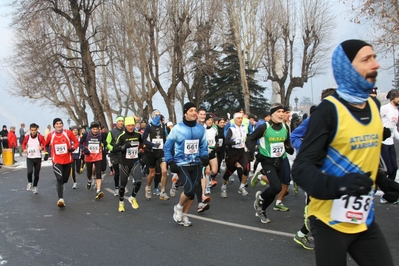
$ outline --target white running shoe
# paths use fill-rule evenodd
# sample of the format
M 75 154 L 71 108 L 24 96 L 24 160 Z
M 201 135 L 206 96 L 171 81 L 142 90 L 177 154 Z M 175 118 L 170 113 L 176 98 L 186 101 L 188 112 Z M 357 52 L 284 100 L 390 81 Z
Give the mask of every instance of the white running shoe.
M 31 191 L 32 187 L 32 183 L 28 183 L 26 189 L 27 191 Z
M 73 183 L 72 189 L 73 187 L 73 189 L 77 189 L 78 187 L 77 186 L 77 182 Z
M 248 194 L 248 193 L 245 188 L 246 187 L 241 187 L 240 189 L 239 187 L 238 193 L 242 194 L 242 196 L 247 196 Z
M 170 190 L 170 195 L 173 199 L 175 197 L 178 191 L 178 188 L 176 186 L 176 182 L 174 182 L 173 181 L 172 186 Z
M 119 188 L 115 188 L 114 192 L 114 196 L 119 196 Z
M 183 209 L 178 209 L 177 205 L 174 206 L 174 210 L 173 219 L 178 223 L 180 223 L 182 221 L 183 217 L 183 212 L 182 214 Z
M 34 194 L 38 194 L 38 192 L 37 187 L 33 187 L 32 190 L 32 191 Z

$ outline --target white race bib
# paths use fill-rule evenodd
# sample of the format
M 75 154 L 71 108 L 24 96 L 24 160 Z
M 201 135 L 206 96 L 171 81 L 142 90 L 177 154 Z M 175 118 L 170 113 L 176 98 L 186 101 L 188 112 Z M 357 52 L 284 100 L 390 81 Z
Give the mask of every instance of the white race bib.
M 98 154 L 100 150 L 100 144 L 98 143 L 89 143 L 88 146 L 88 150 L 91 152 L 89 153 Z
M 211 139 L 207 141 L 209 147 L 214 147 L 215 145 L 215 139 Z
M 126 149 L 126 157 L 124 158 L 129 159 L 134 159 L 138 158 L 138 147 L 131 147 Z
M 219 138 L 218 141 L 219 146 L 222 146 L 223 144 L 223 138 Z
M 39 157 L 41 154 L 39 147 L 31 147 L 33 148 L 28 147 L 27 150 L 27 157 L 30 158 Z
M 199 145 L 199 140 L 185 140 L 184 147 L 184 153 L 188 155 L 193 154 L 194 154 L 198 153 Z
M 280 157 L 284 154 L 285 150 L 284 144 L 283 142 L 279 142 L 277 143 L 271 143 L 270 146 L 270 153 L 272 158 L 276 158 Z
M 331 218 L 337 221 L 350 223 L 359 224 L 365 223 L 371 208 L 372 200 L 372 195 L 365 195 L 357 197 L 348 195 L 344 195 L 339 199 L 333 200 L 331 212 Z
M 66 154 L 67 152 L 67 146 L 64 142 L 63 144 L 56 144 L 54 145 L 55 153 L 58 155 Z

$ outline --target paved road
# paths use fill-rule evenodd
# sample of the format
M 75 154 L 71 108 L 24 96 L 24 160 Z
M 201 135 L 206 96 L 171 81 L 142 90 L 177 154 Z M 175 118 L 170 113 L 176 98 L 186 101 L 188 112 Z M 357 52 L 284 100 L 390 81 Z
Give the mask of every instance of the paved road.
M 154 197 L 149 201 L 145 201 L 143 188 L 138 196 L 139 210 L 134 210 L 125 202 L 126 212 L 122 213 L 117 212 L 118 202 L 112 193 L 113 178 L 108 176 L 104 180 L 105 197 L 99 201 L 94 200 L 95 192 L 84 189 L 84 175 L 78 175 L 79 189 L 73 190 L 70 182 L 66 185 L 65 192 L 66 209 L 60 210 L 56 205 L 57 198 L 55 188 L 55 182 L 51 167 L 43 167 L 38 196 L 26 191 L 26 169 L 4 168 L 0 169 L 0 265 L 30 265 L 34 266 L 53 265 L 198 265 L 291 265 L 315 265 L 313 252 L 305 250 L 293 242 L 292 238 L 302 224 L 303 194 L 286 196 L 285 204 L 291 208 L 289 212 L 269 211 L 270 224 L 261 224 L 254 214 L 253 199 L 256 189 L 249 188 L 249 196 L 244 197 L 237 193 L 238 182 L 228 186 L 228 199 L 220 198 L 218 185 L 213 191 L 210 211 L 198 215 L 194 207 L 189 215 L 194 225 L 186 228 L 176 224 L 172 219 L 173 205 L 177 203 L 177 198 L 165 202 Z M 377 202 L 376 209 L 378 220 L 385 234 L 397 265 L 399 264 L 398 228 L 398 205 L 381 205 Z M 356 265 L 348 257 L 349 265 Z

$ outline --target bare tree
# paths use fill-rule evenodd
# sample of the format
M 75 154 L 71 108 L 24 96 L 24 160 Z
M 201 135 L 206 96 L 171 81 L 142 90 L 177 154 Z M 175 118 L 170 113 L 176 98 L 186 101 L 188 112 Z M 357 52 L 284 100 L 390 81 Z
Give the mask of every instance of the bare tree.
M 332 31 L 333 26 L 332 21 L 333 21 L 328 2 L 324 0 L 302 0 L 298 8 L 292 0 L 273 0 L 264 5 L 264 19 L 261 23 L 261 28 L 263 33 L 266 38 L 264 44 L 267 49 L 263 64 L 267 73 L 267 79 L 278 84 L 280 97 L 283 104 L 288 106 L 292 90 L 297 87 L 302 87 L 312 77 L 320 73 L 323 68 L 323 64 L 324 55 L 329 47 L 328 41 Z
M 50 46 L 58 46 L 55 54 L 51 54 L 49 58 L 58 57 L 58 62 L 68 61 L 75 61 L 75 66 L 79 68 L 79 73 L 76 77 L 80 78 L 85 90 L 85 99 L 93 112 L 94 118 L 106 126 L 106 120 L 104 114 L 104 110 L 97 93 L 96 82 L 96 65 L 93 58 L 93 54 L 97 52 L 93 48 L 93 37 L 98 33 L 99 27 L 95 26 L 91 28 L 91 21 L 94 11 L 105 1 L 95 0 L 71 0 L 67 1 L 51 0 L 17 0 L 12 4 L 15 8 L 13 15 L 13 26 L 17 31 L 28 30 L 37 22 L 42 20 L 41 26 L 46 27 L 45 22 L 55 25 L 50 31 L 51 37 L 48 44 Z M 70 30 L 66 36 L 64 30 L 66 25 L 70 26 Z M 73 51 L 73 57 L 69 57 L 69 50 Z M 45 80 L 52 77 L 42 76 Z M 47 89 L 54 89 L 52 87 Z M 68 95 L 72 97 L 75 95 Z
M 365 20 L 369 21 L 371 26 L 376 30 L 372 33 L 374 36 L 374 41 L 386 47 L 390 47 L 399 44 L 399 0 L 360 0 L 362 1 L 357 1 L 351 4 L 352 21 L 358 24 L 362 23 Z

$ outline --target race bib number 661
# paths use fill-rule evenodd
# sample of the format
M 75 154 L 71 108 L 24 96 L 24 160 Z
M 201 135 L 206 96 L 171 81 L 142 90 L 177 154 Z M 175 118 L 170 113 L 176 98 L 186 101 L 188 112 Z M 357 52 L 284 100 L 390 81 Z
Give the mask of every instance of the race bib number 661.
M 184 144 L 184 153 L 187 154 L 194 154 L 198 153 L 199 144 L 199 140 L 186 140 Z

